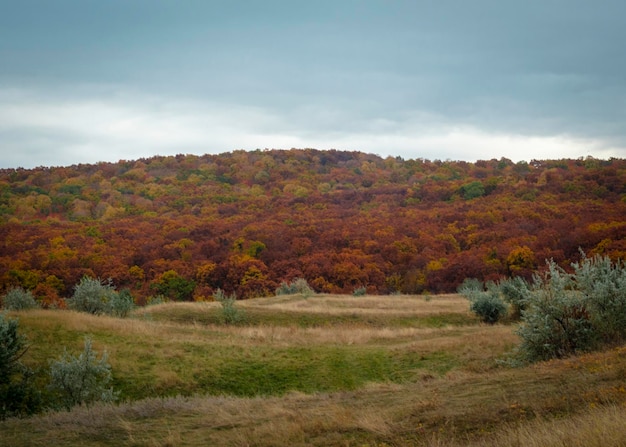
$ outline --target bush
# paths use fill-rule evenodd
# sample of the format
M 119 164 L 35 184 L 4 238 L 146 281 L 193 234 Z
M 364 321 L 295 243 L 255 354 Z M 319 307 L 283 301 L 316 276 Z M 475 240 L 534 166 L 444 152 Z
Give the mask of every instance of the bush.
M 308 283 L 304 278 L 295 278 L 291 283 L 285 282 L 281 282 L 280 286 L 275 291 L 276 295 L 283 295 L 300 294 L 307 297 L 315 293 Z
M 106 350 L 100 359 L 97 358 L 98 353 L 92 349 L 92 341 L 86 337 L 84 344 L 84 351 L 77 357 L 70 355 L 67 351 L 57 360 L 51 362 L 50 373 L 51 380 L 50 389 L 58 398 L 61 405 L 68 410 L 75 405 L 88 405 L 96 401 L 113 402 L 117 396 L 109 386 L 111 379 L 111 368 L 107 361 L 107 355 Z
M 524 360 L 533 361 L 563 357 L 624 341 L 626 337 L 626 269 L 623 262 L 612 263 L 608 257 L 587 258 L 584 254 L 581 262 L 572 264 L 574 271 L 571 275 L 552 261 L 548 261 L 548 270 L 542 275 L 535 275 L 534 283 L 525 302 L 527 308 L 522 313 L 522 325 L 518 332 L 522 340 L 520 354 Z
M 129 290 L 127 289 L 122 289 L 119 293 L 115 293 L 109 303 L 108 313 L 111 315 L 123 318 L 127 316 L 131 312 L 134 307 L 134 300 Z
M 234 294 L 226 296 L 222 289 L 218 289 L 213 295 L 213 298 L 221 304 L 221 318 L 223 323 L 228 325 L 242 323 L 245 319 L 245 314 L 242 310 L 237 308 L 236 303 L 236 295 Z
M 163 295 L 156 295 L 154 296 L 150 296 L 146 301 L 146 306 L 156 305 L 163 304 L 169 302 L 169 299 Z
M 576 285 L 574 276 L 566 272 L 553 261 L 548 261 L 548 271 L 541 275 L 536 275 L 532 290 L 527 301 L 527 309 L 522 312 L 522 318 L 523 324 L 518 331 L 522 341 L 520 348 L 520 352 L 525 359 L 530 361 L 545 360 L 552 358 L 560 358 L 590 349 L 596 346 L 597 339 L 587 304 L 583 296 L 575 291 Z
M 10 289 L 2 299 L 2 307 L 7 310 L 22 310 L 40 307 L 30 291 L 26 291 L 19 287 Z
M 473 291 L 468 297 L 470 300 L 470 310 L 480 317 L 483 322 L 491 324 L 494 324 L 507 314 L 507 305 L 501 298 L 497 288 L 492 288 L 487 291 Z
M 41 396 L 33 385 L 31 379 L 33 375 L 32 371 L 21 363 L 20 359 L 27 350 L 26 338 L 18 333 L 18 320 L 6 318 L 4 314 L 0 313 L 0 420 L 10 417 L 34 414 L 41 407 Z
M 485 285 L 477 279 L 473 278 L 467 278 L 457 289 L 458 293 L 462 295 L 470 301 L 470 310 L 482 319 L 484 323 L 494 324 L 499 321 L 507 312 L 507 306 L 500 296 L 500 288 L 491 282 L 487 286 L 487 290 L 485 290 Z
M 480 292 L 484 291 L 484 286 L 483 282 L 475 278 L 466 278 L 461 285 L 457 286 L 457 292 L 467 298 L 474 292 Z
M 97 315 L 105 314 L 122 317 L 126 317 L 134 305 L 134 301 L 128 290 L 124 290 L 120 293 L 116 292 L 112 284 L 111 280 L 104 282 L 98 279 L 85 276 L 81 280 L 75 287 L 73 296 L 67 300 L 68 308 Z
M 359 287 L 354 289 L 352 295 L 355 296 L 362 296 L 366 295 L 367 290 L 366 287 Z
M 583 254 L 582 262 L 573 264 L 576 287 L 582 296 L 591 314 L 592 320 L 600 338 L 605 343 L 619 342 L 626 339 L 626 266 L 623 261 L 611 262 L 610 258 L 598 256 L 588 258 Z
M 519 320 L 523 311 L 525 310 L 530 294 L 530 285 L 521 277 L 517 276 L 512 278 L 504 279 L 498 283 L 498 287 L 505 301 L 511 304 L 510 318 L 514 320 Z

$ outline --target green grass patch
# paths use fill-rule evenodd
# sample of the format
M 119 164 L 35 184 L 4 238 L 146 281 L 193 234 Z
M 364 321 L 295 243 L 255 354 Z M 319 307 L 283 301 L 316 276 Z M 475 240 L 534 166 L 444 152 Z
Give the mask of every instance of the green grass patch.
M 394 382 L 398 383 L 413 379 L 418 371 L 441 374 L 450 369 L 454 363 L 451 357 L 443 353 L 427 357 L 402 353 L 395 353 L 380 349 L 353 349 L 336 347 L 318 348 L 311 349 L 293 348 L 277 351 L 260 350 L 255 356 L 244 353 L 229 358 L 213 368 L 199 372 L 195 378 L 198 382 L 200 388 L 211 394 L 225 394 L 248 397 L 260 395 L 282 395 L 289 391 L 298 391 L 308 393 L 354 390 L 368 383 L 377 382 Z
M 303 328 L 314 327 L 334 327 L 348 325 L 359 325 L 378 328 L 389 327 L 426 327 L 439 328 L 447 326 L 463 326 L 479 324 L 479 319 L 465 312 L 461 313 L 448 312 L 429 315 L 376 314 L 352 313 L 316 313 L 301 311 L 278 311 L 273 309 L 255 308 L 246 307 L 245 312 L 245 318 L 239 325 L 258 326 L 295 326 Z M 135 314 L 135 318 L 139 318 L 154 321 L 184 324 L 220 325 L 222 321 L 219 307 L 210 308 L 205 306 L 162 309 L 157 306 L 142 309 Z
M 425 355 L 417 353 L 406 344 L 406 338 L 398 337 L 396 346 L 393 340 L 377 340 L 375 336 L 360 344 L 342 344 L 331 339 L 323 342 L 308 343 L 304 334 L 300 342 L 274 344 L 248 340 L 237 332 L 245 329 L 198 325 L 195 319 L 191 325 L 182 324 L 184 312 L 172 312 L 173 316 L 167 321 L 150 321 L 124 320 L 58 311 L 40 310 L 36 313 L 23 313 L 20 318 L 20 324 L 31 345 L 25 361 L 35 369 L 46 372 L 50 359 L 58 358 L 65 348 L 71 353 L 80 353 L 85 336 L 91 337 L 98 352 L 108 351 L 113 373 L 113 385 L 122 400 L 134 400 L 157 396 L 208 394 L 212 395 L 257 396 L 282 395 L 290 391 L 310 393 L 353 390 L 373 382 L 401 382 L 411 380 L 420 374 L 443 374 L 458 363 L 452 354 L 438 353 Z M 346 326 L 338 331 L 351 331 L 356 322 L 349 318 L 342 320 Z M 315 321 L 323 316 L 312 314 Z

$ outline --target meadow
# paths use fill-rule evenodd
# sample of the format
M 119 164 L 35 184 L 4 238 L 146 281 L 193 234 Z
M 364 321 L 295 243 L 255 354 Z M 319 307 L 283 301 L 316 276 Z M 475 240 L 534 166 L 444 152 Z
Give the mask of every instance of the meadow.
M 519 342 L 515 323 L 485 325 L 469 312 L 467 300 L 458 295 L 434 295 L 355 296 L 322 294 L 309 296 L 293 295 L 238 301 L 237 306 L 246 319 L 238 325 L 224 325 L 218 302 L 168 303 L 138 308 L 126 319 L 57 310 L 33 310 L 8 313 L 19 319 L 21 332 L 28 337 L 30 347 L 22 361 L 33 369 L 46 369 L 49 359 L 58 357 L 64 351 L 80 352 L 85 335 L 91 337 L 97 351 L 107 351 L 120 401 L 114 404 L 101 404 L 0 422 L 0 445 L 21 446 L 75 445 L 88 446 L 389 446 L 617 446 L 626 445 L 626 347 L 618 347 L 570 358 L 514 367 L 506 361 Z

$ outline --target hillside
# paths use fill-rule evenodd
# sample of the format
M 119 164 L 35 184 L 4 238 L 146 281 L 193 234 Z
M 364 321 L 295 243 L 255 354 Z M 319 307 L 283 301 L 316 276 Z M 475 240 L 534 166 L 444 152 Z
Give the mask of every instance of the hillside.
M 49 304 L 71 295 L 73 287 L 84 274 L 111 279 L 117 288 L 129 288 L 139 303 L 158 293 L 179 300 L 202 300 L 219 287 L 243 299 L 270 294 L 282 281 L 304 276 L 317 292 L 350 293 L 357 287 L 366 287 L 369 293 L 437 293 L 453 291 L 467 276 L 486 280 L 513 275 L 527 276 L 551 257 L 564 266 L 580 258 L 579 247 L 589 254 L 599 253 L 626 259 L 626 160 L 577 159 L 512 163 L 509 159 L 468 162 L 393 158 L 354 152 L 291 149 L 225 153 L 220 155 L 155 157 L 135 161 L 0 171 L 0 289 L 21 285 Z
M 75 406 L 69 411 L 52 411 L 31 417 L 0 420 L 0 445 L 18 447 L 61 445 L 154 447 L 191 446 L 482 446 L 533 446 L 616 447 L 625 445 L 626 391 L 624 387 L 626 348 L 620 345 L 602 351 L 514 368 L 499 363 L 518 342 L 514 325 L 484 325 L 468 311 L 467 300 L 459 295 L 419 296 L 353 296 L 322 294 L 307 297 L 295 295 L 243 301 L 237 304 L 247 315 L 246 325 L 221 324 L 219 303 L 169 303 L 138 308 L 127 319 L 48 309 L 13 312 L 31 346 L 22 359 L 44 380 L 49 361 L 65 352 L 79 353 L 85 336 L 92 337 L 97 352 L 107 351 L 113 374 L 113 386 L 120 394 L 118 403 Z

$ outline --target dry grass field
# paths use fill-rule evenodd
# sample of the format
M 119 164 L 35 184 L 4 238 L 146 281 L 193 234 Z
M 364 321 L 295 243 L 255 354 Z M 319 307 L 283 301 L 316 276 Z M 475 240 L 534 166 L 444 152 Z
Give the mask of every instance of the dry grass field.
M 518 343 L 514 325 L 482 325 L 468 311 L 468 302 L 460 296 L 355 296 L 315 295 L 307 298 L 296 295 L 242 301 L 236 304 L 246 315 L 242 325 L 225 325 L 220 322 L 220 303 L 169 303 L 137 309 L 129 319 L 118 319 L 63 311 L 37 310 L 14 313 L 31 345 L 24 362 L 35 368 L 46 368 L 48 359 L 57 357 L 65 348 L 78 353 L 85 335 L 91 336 L 98 351 L 107 350 L 116 388 L 121 392 L 121 402 L 0 422 L 0 445 L 14 446 L 270 446 L 626 446 L 626 347 L 522 367 L 507 366 L 501 362 Z

